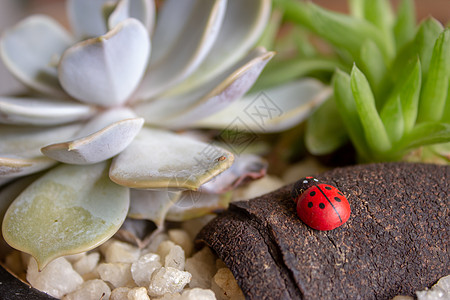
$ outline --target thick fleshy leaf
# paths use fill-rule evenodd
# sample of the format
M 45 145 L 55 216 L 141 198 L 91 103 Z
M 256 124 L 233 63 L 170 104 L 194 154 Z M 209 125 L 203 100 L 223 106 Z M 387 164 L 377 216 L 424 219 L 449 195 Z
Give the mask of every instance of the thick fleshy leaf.
M 287 129 L 299 123 L 309 116 L 315 108 L 328 98 L 332 91 L 318 81 L 311 79 L 303 79 L 303 80 L 292 82 L 258 93 L 250 94 L 235 102 L 222 111 L 195 123 L 191 126 L 200 127 L 239 130 L 257 132 L 274 132 Z
M 169 132 L 144 127 L 131 144 L 119 155 L 113 161 L 110 172 L 110 178 L 115 182 L 122 185 L 135 188 L 176 188 L 196 190 L 203 184 L 231 166 L 234 159 L 232 154 L 211 144 L 204 143 Z
M 170 221 L 183 221 L 192 219 L 200 217 L 205 215 L 224 210 L 228 207 L 228 205 L 231 200 L 231 193 L 221 194 L 210 194 L 198 192 L 191 191 L 183 192 L 179 200 L 173 205 L 171 207 L 166 215 L 166 219 Z
M 90 134 L 74 140 L 66 142 L 49 145 L 41 149 L 45 155 L 55 160 L 71 164 L 91 164 L 106 160 L 116 155 L 125 149 L 133 140 L 142 128 L 144 121 L 142 118 L 126 118 L 116 121 L 110 118 L 125 115 L 122 109 L 116 109 L 104 113 L 86 125 L 85 130 L 91 130 L 100 127 L 101 129 Z
M 187 1 L 167 0 L 160 12 L 152 41 L 154 47 L 149 67 L 139 88 L 134 98 L 139 100 L 142 99 L 148 99 L 159 94 L 183 80 L 193 73 L 202 62 L 208 54 L 217 38 L 225 14 L 227 1 L 225 0 L 203 1 Z
M 88 38 L 103 35 L 107 31 L 106 27 L 106 23 L 104 19 L 103 12 L 103 7 L 107 0 L 67 0 L 67 11 L 69 19 L 72 29 L 77 37 L 80 39 Z
M 324 155 L 332 153 L 348 141 L 348 137 L 345 126 L 336 106 L 336 102 L 333 97 L 331 97 L 312 113 L 307 122 L 305 134 L 305 144 L 309 152 L 314 155 Z
M 185 95 L 179 95 L 172 97 L 163 97 L 151 102 L 138 104 L 135 110 L 144 117 L 148 123 L 162 125 L 171 128 L 182 128 L 198 120 L 210 115 L 223 109 L 244 95 L 250 88 L 256 80 L 264 67 L 273 56 L 274 52 L 268 52 L 262 48 L 257 48 L 234 66 L 218 77 L 203 86 L 196 89 Z
M 8 68 L 12 74 L 29 87 L 43 93 L 56 96 L 64 97 L 65 93 L 61 88 L 58 81 L 56 66 L 62 53 L 74 42 L 65 29 L 52 19 L 46 16 L 36 15 L 26 19 L 13 28 L 5 32 L 0 42 L 0 55 L 4 63 Z
M 268 21 L 270 15 L 271 1 L 267 0 L 249 0 L 245 1 L 239 0 L 228 0 L 225 17 L 216 41 L 210 52 L 203 62 L 196 71 L 179 86 L 175 87 L 175 93 L 183 93 L 205 83 L 226 70 L 244 56 L 256 42 L 262 33 Z
M 71 124 L 73 125 L 61 126 L 54 128 L 48 128 L 13 126 L 0 126 L 0 178 L 6 178 L 22 176 L 34 173 L 48 168 L 57 162 L 53 160 L 42 155 L 40 148 L 46 145 L 60 141 L 69 139 L 75 135 L 77 131 L 81 128 L 81 124 Z
M 65 90 L 72 96 L 86 103 L 104 106 L 115 106 L 123 104 L 134 90 L 143 76 L 150 53 L 150 43 L 147 31 L 141 23 L 134 19 L 127 19 L 103 36 L 82 42 L 66 50 L 61 59 L 59 67 L 59 79 Z
M 255 180 L 265 176 L 268 165 L 261 157 L 251 154 L 241 154 L 235 157 L 235 161 L 231 167 L 200 187 L 200 191 L 206 193 L 222 194 L 237 187 L 242 184 L 246 183 L 251 180 Z
M 390 141 L 385 127 L 376 108 L 374 96 L 365 75 L 354 65 L 352 70 L 350 82 L 351 88 L 360 120 L 364 130 L 366 140 L 371 149 L 378 152 L 384 152 L 390 149 L 392 145 Z
M 128 18 L 133 18 L 137 19 L 142 22 L 145 27 L 146 27 L 150 34 L 152 30 L 155 16 L 155 8 L 153 0 L 120 0 L 117 4 L 114 10 L 111 14 L 108 19 L 108 27 L 111 29 L 121 22 Z
M 62 143 L 54 144 L 42 148 L 42 151 L 46 156 L 61 162 L 72 164 L 91 164 L 106 160 L 118 154 L 126 148 L 132 141 L 142 127 L 144 120 L 140 117 L 135 119 L 129 119 L 116 122 L 97 132 L 84 138 Z
M 29 98 L 0 97 L 0 123 L 7 124 L 30 125 L 59 125 L 85 119 L 91 117 L 96 110 L 94 107 L 70 101 L 58 101 L 47 99 Z
M 125 219 L 129 204 L 129 190 L 111 182 L 108 177 L 108 162 L 89 166 L 82 166 L 62 165 L 50 171 L 32 184 L 15 200 L 6 213 L 3 223 L 3 235 L 6 241 L 13 247 L 19 250 L 30 254 L 36 258 L 40 269 L 46 266 L 49 262 L 58 257 L 87 251 L 99 245 L 108 239 L 118 230 Z
M 175 191 L 163 190 L 159 191 L 153 190 L 144 190 L 130 189 L 130 208 L 128 214 L 129 218 L 152 220 L 158 227 L 162 227 L 164 225 L 165 217 L 169 208 L 177 202 L 181 195 L 181 191 Z
M 33 182 L 38 179 L 41 174 L 35 174 L 18 179 L 5 186 L 0 189 L 0 220 L 3 220 L 5 214 L 11 203 L 19 196 L 21 192 Z

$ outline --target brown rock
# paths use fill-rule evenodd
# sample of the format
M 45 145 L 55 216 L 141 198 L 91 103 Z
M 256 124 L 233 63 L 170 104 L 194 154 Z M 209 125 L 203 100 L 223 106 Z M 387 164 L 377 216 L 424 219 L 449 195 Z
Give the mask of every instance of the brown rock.
M 208 244 L 230 268 L 235 276 L 247 299 L 390 299 L 398 294 L 413 295 L 416 290 L 422 290 L 430 286 L 441 277 L 450 274 L 450 262 L 448 252 L 450 222 L 449 213 L 449 179 L 450 167 L 424 164 L 392 163 L 364 165 L 335 169 L 316 176 L 321 182 L 332 184 L 345 193 L 350 203 L 352 211 L 349 221 L 337 229 L 327 232 L 310 229 L 298 219 L 291 195 L 292 184 L 274 192 L 246 202 L 237 202 L 231 205 L 229 210 L 212 221 L 199 233 L 198 242 Z

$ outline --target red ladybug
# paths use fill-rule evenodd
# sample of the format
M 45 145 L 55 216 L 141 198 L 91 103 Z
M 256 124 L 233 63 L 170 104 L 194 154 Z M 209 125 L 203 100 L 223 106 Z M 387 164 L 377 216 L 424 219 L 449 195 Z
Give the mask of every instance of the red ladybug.
M 327 184 L 319 183 L 318 180 L 312 177 L 307 177 L 301 180 L 301 185 L 308 188 L 301 193 L 296 199 L 297 207 L 297 213 L 300 219 L 311 228 L 324 231 L 334 229 L 345 223 L 349 218 L 351 211 L 349 203 L 344 194 L 335 187 Z

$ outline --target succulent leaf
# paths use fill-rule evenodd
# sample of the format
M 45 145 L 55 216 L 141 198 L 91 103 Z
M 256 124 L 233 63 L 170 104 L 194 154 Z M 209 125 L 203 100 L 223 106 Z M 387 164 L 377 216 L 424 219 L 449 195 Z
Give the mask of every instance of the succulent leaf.
M 115 156 L 121 152 L 133 141 L 134 137 L 138 134 L 144 123 L 143 118 L 134 118 L 132 119 L 126 119 L 115 122 L 100 130 L 88 136 L 67 142 L 52 144 L 41 149 L 42 153 L 51 158 L 58 161 L 70 164 L 84 165 L 89 164 L 94 164 L 106 160 Z
M 85 166 L 62 165 L 50 171 L 32 184 L 14 201 L 6 213 L 3 223 L 3 236 L 8 243 L 15 248 L 32 255 L 36 258 L 40 269 L 44 267 L 52 260 L 61 256 L 87 251 L 97 246 L 108 239 L 118 230 L 125 219 L 129 203 L 129 190 L 111 182 L 108 177 L 108 168 L 109 164 L 105 162 L 100 164 Z
M 146 190 L 130 189 L 130 208 L 128 214 L 129 217 L 135 219 L 144 219 L 153 221 L 160 229 L 164 224 L 166 215 L 171 206 L 175 204 L 179 199 L 181 195 L 181 191 L 176 191 L 164 190 L 160 191 L 154 190 Z
M 177 95 L 173 96 L 161 97 L 156 100 L 149 102 L 138 103 L 135 107 L 140 116 L 144 117 L 149 124 L 164 124 L 171 128 L 181 127 L 204 117 L 212 114 L 224 108 L 242 96 L 252 85 L 261 71 L 267 63 L 273 56 L 273 52 L 268 52 L 262 48 L 256 48 L 240 61 L 225 72 L 204 85 L 185 94 Z M 178 104 L 174 107 L 173 102 Z
M 136 188 L 175 188 L 196 190 L 203 184 L 228 168 L 232 165 L 234 158 L 232 154 L 211 144 L 196 141 L 190 138 L 178 135 L 170 132 L 144 127 L 131 144 L 113 160 L 110 172 L 111 180 L 121 185 Z
M 315 108 L 328 98 L 331 91 L 318 81 L 311 79 L 303 79 L 265 90 L 263 93 L 255 93 L 246 95 L 241 99 L 233 103 L 223 110 L 192 125 L 196 127 L 202 127 L 224 129 L 232 125 L 234 129 L 255 132 L 274 132 L 287 129 L 297 124 L 309 116 Z M 261 115 L 255 109 L 261 109 L 256 106 L 262 105 Z M 235 121 L 239 118 L 238 122 Z
M 61 59 L 59 67 L 59 79 L 66 92 L 75 98 L 86 103 L 109 107 L 123 104 L 137 87 L 144 73 L 150 53 L 150 43 L 147 31 L 141 23 L 134 19 L 127 19 L 119 24 L 106 35 L 81 42 L 66 50 Z
M 29 98 L 0 97 L 0 123 L 6 124 L 46 126 L 51 125 L 59 125 L 86 119 L 92 116 L 97 111 L 94 107 L 71 101 L 57 101 L 49 99 Z
M 11 29 L 7 30 L 0 41 L 0 55 L 5 65 L 11 73 L 27 86 L 44 94 L 62 97 L 66 97 L 58 81 L 56 66 L 62 53 L 73 43 L 72 39 L 65 29 L 52 19 L 48 17 L 40 15 L 36 15 L 27 18 Z
M 245 1 L 237 0 L 228 0 L 224 19 L 217 38 L 211 50 L 197 70 L 178 86 L 174 87 L 174 93 L 178 94 L 187 92 L 206 83 L 216 76 L 226 71 L 246 54 L 255 43 L 263 31 L 270 15 L 271 0 L 249 0 Z

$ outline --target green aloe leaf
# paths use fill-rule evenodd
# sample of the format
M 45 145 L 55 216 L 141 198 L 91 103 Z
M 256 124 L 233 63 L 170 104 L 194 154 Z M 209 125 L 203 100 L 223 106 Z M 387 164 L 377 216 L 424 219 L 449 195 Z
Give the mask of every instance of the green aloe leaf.
M 404 136 L 394 149 L 395 151 L 399 151 L 402 149 L 409 149 L 431 144 L 443 143 L 450 142 L 450 124 L 446 123 L 427 122 L 416 125 L 414 129 L 408 134 Z
M 450 28 L 446 28 L 440 35 L 435 44 L 431 59 L 428 73 L 421 96 L 421 100 L 419 104 L 419 109 L 418 122 L 428 122 L 441 120 L 444 110 L 450 78 Z
M 338 69 L 333 76 L 334 98 L 336 102 L 337 109 L 346 128 L 347 132 L 357 151 L 362 157 L 366 161 L 370 155 L 370 151 L 365 141 L 364 130 L 361 123 L 356 106 L 356 104 L 352 92 L 350 84 L 350 76 L 346 73 Z
M 387 71 L 386 64 L 384 63 L 382 53 L 374 42 L 369 40 L 362 45 L 361 49 L 360 60 L 358 65 L 360 65 L 362 70 L 367 77 L 373 89 L 377 91 Z
M 345 144 L 348 139 L 345 126 L 341 117 L 337 109 L 335 100 L 331 97 L 319 107 L 308 119 L 305 135 L 306 146 L 309 152 L 315 155 L 323 155 L 328 154 L 336 150 L 340 147 Z
M 6 213 L 3 223 L 3 235 L 8 244 L 19 250 L 30 254 L 36 258 L 40 269 L 57 257 L 83 252 L 96 247 L 111 237 L 120 227 L 126 217 L 129 204 L 129 189 L 115 184 L 108 178 L 109 163 L 104 162 L 99 164 L 84 166 L 62 165 L 50 171 L 33 183 L 20 194 L 11 205 Z
M 376 26 L 382 33 L 384 37 L 384 42 L 387 48 L 393 51 L 394 47 L 394 37 L 392 32 L 392 28 L 394 21 L 394 16 L 391 5 L 389 0 L 365 0 L 363 8 L 364 18 L 368 21 Z
M 403 118 L 401 101 L 398 95 L 395 97 L 390 98 L 388 102 L 384 106 L 380 114 L 383 123 L 385 128 L 389 129 L 387 131 L 390 141 L 394 143 L 399 140 L 402 136 L 404 132 L 404 122 Z
M 415 63 L 418 56 L 421 63 L 423 78 L 427 75 L 433 51 L 433 46 L 443 29 L 441 23 L 433 18 L 429 18 L 421 23 L 413 40 L 405 45 L 396 58 L 390 70 L 391 77 L 395 80 L 400 77 L 405 67 L 411 63 Z
M 361 71 L 355 66 L 354 66 L 352 70 L 350 83 L 357 109 L 364 131 L 366 140 L 370 148 L 379 153 L 388 151 L 392 146 L 385 128 L 376 108 L 374 97 L 367 79 Z
M 421 88 L 422 76 L 420 60 L 417 60 L 415 65 L 412 66 L 412 68 L 406 68 L 405 71 L 404 76 L 401 77 L 401 81 L 397 83 L 394 93 L 398 95 L 400 98 L 404 123 L 405 132 L 409 132 L 413 127 L 415 123 L 417 116 L 418 111 L 419 99 Z
M 414 2 L 410 0 L 403 0 L 400 4 L 397 11 L 397 15 L 393 29 L 395 38 L 396 44 L 397 49 L 401 49 L 405 44 L 411 40 L 414 36 L 416 28 L 415 25 L 415 19 L 416 21 Z
M 322 38 L 339 48 L 348 51 L 354 57 L 358 57 L 360 48 L 363 42 L 369 39 L 374 41 L 381 50 L 387 63 L 394 54 L 394 50 L 385 40 L 382 32 L 375 26 L 371 23 L 365 20 L 326 10 L 318 6 L 311 3 L 303 3 L 299 1 L 285 0 L 278 2 L 285 8 L 285 17 L 289 20 L 305 26 Z

